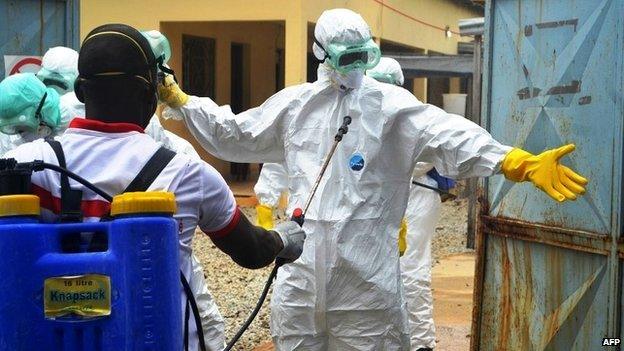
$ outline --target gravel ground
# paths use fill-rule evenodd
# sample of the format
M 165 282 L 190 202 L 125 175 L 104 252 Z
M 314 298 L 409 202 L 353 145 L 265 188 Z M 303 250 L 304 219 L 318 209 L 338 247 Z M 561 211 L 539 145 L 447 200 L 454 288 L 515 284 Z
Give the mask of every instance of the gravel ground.
M 234 335 L 253 309 L 270 272 L 271 268 L 267 268 L 259 270 L 247 270 L 239 267 L 232 262 L 228 256 L 218 250 L 204 234 L 195 236 L 194 249 L 205 270 L 209 287 L 215 299 L 226 322 L 226 335 L 228 340 Z M 465 235 L 467 206 L 466 200 L 443 202 L 440 220 L 434 237 L 432 249 L 435 261 L 450 254 L 468 251 L 465 247 L 466 239 Z M 251 350 L 262 342 L 270 339 L 269 322 L 269 310 L 268 306 L 269 296 L 256 319 L 237 344 L 235 350 Z M 247 207 L 242 210 L 251 220 L 255 220 L 255 210 Z M 277 217 L 285 218 L 283 212 Z

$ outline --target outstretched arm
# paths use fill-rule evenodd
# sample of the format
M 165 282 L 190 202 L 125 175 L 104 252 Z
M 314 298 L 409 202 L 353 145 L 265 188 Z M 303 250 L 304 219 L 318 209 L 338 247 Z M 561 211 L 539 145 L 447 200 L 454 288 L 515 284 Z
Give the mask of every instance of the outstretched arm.
M 560 163 L 561 158 L 574 150 L 574 145 L 568 145 L 536 155 L 531 154 L 521 149 L 503 145 L 497 141 L 484 129 L 461 116 L 450 114 L 434 106 L 419 103 L 401 112 L 408 115 L 411 131 L 416 130 L 419 136 L 414 154 L 417 161 L 431 162 L 441 174 L 454 178 L 463 178 L 479 176 L 488 176 L 501 172 L 510 180 L 516 182 L 529 181 L 557 201 L 575 200 L 577 195 L 585 193 L 584 185 L 589 181 Z
M 273 230 L 266 230 L 260 227 L 252 225 L 236 205 L 233 194 L 221 176 L 210 166 L 200 161 L 200 167 L 191 164 L 189 179 L 199 179 L 200 183 L 185 182 L 183 186 L 188 188 L 188 191 L 179 191 L 178 201 L 181 206 L 188 203 L 183 197 L 194 198 L 199 192 L 198 224 L 201 230 L 208 235 L 218 248 L 227 254 L 238 264 L 244 267 L 253 269 L 267 266 L 277 258 L 287 262 L 291 262 L 297 259 L 302 252 L 305 235 L 301 227 L 294 222 L 288 221 L 280 224 Z M 184 212 L 189 212 L 193 208 L 189 208 Z
M 294 100 L 296 88 L 286 89 L 276 94 L 260 106 L 235 115 L 229 105 L 219 106 L 209 98 L 204 98 L 185 95 L 174 81 L 168 77 L 159 88 L 160 99 L 169 106 L 163 112 L 163 117 L 182 119 L 191 133 L 198 141 L 206 151 L 219 158 L 229 161 L 247 163 L 282 162 L 284 158 L 284 143 L 281 132 L 284 118 L 288 113 L 289 103 Z

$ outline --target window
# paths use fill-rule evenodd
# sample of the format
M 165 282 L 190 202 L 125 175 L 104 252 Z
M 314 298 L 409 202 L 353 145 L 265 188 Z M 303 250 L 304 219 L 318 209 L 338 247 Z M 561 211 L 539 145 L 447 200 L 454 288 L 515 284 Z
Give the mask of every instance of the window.
M 183 45 L 183 90 L 192 95 L 207 97 L 215 100 L 215 39 L 188 35 L 183 35 L 182 39 Z

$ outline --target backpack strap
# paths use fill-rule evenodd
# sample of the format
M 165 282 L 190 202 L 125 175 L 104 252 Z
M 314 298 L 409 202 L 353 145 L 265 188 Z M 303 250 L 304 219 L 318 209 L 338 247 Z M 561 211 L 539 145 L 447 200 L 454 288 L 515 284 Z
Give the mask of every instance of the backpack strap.
M 176 153 L 166 148 L 161 146 L 151 158 L 147 162 L 145 165 L 133 180 L 126 188 L 123 192 L 133 192 L 146 191 L 168 164 L 175 157 Z
M 81 222 L 83 217 L 81 210 L 82 192 L 81 190 L 75 190 L 70 188 L 69 179 L 67 175 L 61 172 L 61 209 L 59 221 L 62 222 Z M 50 146 L 56 155 L 59 166 L 63 168 L 67 169 L 65 156 L 60 142 L 50 138 L 45 140 Z
M 152 157 L 148 161 L 135 178 L 127 187 L 124 192 L 146 191 L 158 176 L 175 156 L 176 153 L 164 147 L 160 147 Z M 187 300 L 185 311 L 184 326 L 184 350 L 188 350 L 189 336 L 189 322 L 190 312 L 193 312 L 199 343 L 199 347 L 201 351 L 206 351 L 205 338 L 198 306 L 192 290 L 188 281 L 181 270 L 180 272 L 180 278 Z

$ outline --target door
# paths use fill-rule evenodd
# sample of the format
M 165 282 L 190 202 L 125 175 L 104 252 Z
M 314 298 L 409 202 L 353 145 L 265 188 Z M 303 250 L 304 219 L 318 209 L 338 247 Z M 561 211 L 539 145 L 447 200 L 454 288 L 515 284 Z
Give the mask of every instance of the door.
M 578 148 L 562 162 L 590 179 L 586 194 L 577 201 L 558 204 L 528 183 L 512 183 L 498 175 L 482 183 L 482 204 L 477 242 L 478 253 L 472 350 L 601 350 L 603 338 L 620 338 L 621 273 L 619 267 L 623 252 L 620 245 L 622 149 L 622 37 L 623 0 L 574 1 L 564 0 L 494 0 L 486 3 L 486 41 L 483 114 L 484 122 L 495 138 L 507 144 L 523 148 L 533 153 L 573 142 Z

